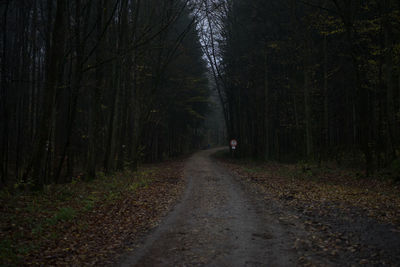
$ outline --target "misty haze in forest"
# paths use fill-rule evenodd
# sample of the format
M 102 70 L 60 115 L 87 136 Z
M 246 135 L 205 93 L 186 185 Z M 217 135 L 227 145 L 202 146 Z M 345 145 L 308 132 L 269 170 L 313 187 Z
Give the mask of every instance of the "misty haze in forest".
M 0 187 L 8 222 L 0 223 L 5 254 L 16 255 L 22 259 L 30 253 L 17 250 L 15 233 L 14 210 L 34 211 L 39 214 L 34 208 L 16 208 L 14 196 L 27 196 L 24 203 L 36 203 L 38 194 L 52 191 L 61 196 L 63 191 L 93 181 L 114 181 L 116 177 L 150 176 L 120 187 L 135 190 L 148 187 L 155 176 L 183 177 L 185 159 L 197 151 L 208 156 L 210 148 L 225 147 L 225 157 L 237 164 L 249 161 L 264 164 L 291 164 L 294 169 L 301 165 L 300 173 L 315 175 L 314 169 L 354 171 L 354 177 L 363 181 L 400 182 L 400 2 L 392 0 L 157 0 L 1 0 L 0 8 Z M 31 223 L 27 230 L 27 240 L 34 240 L 31 235 L 43 232 L 42 224 Z M 76 217 L 72 205 L 48 209 Z M 83 204 L 91 209 L 100 198 L 91 194 Z M 49 215 L 53 221 L 42 218 L 47 226 L 63 221 L 63 216 Z M 170 182 L 161 188 L 174 193 L 179 182 Z M 152 171 L 152 164 L 168 164 L 160 168 L 160 172 Z M 179 194 L 170 193 L 176 198 L 165 203 L 176 203 Z M 87 193 L 70 193 L 75 199 Z M 294 199 L 293 193 L 284 199 Z

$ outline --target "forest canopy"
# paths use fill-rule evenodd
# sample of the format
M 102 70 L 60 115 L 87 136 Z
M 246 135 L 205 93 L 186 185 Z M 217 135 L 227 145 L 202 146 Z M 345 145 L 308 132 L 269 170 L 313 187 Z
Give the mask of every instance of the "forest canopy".
M 237 152 L 240 156 L 285 161 L 311 160 L 319 162 L 333 159 L 340 163 L 364 168 L 368 176 L 378 168 L 394 165 L 400 170 L 400 8 L 399 1 L 381 0 L 354 1 L 350 0 L 284 0 L 280 1 L 260 0 L 245 1 L 237 0 L 210 0 L 202 2 L 207 19 L 203 22 L 202 41 L 206 45 L 205 51 L 223 107 L 229 136 L 238 140 L 239 144 Z
M 1 1 L 0 71 L 1 98 L 0 109 L 0 167 L 1 183 L 26 183 L 40 188 L 43 184 L 67 182 L 79 172 L 89 179 L 95 178 L 98 171 L 111 172 L 128 168 L 134 170 L 139 161 L 152 162 L 179 155 L 202 145 L 203 129 L 210 106 L 210 87 L 214 88 L 220 102 L 229 138 L 238 139 L 238 156 L 281 161 L 311 160 L 318 163 L 330 160 L 364 168 L 368 176 L 380 168 L 392 166 L 400 170 L 400 7 L 398 1 L 388 0 L 347 1 L 341 0 L 254 0 L 250 1 L 230 0 L 71 0 L 39 0 L 17 1 Z
M 89 179 L 95 178 L 97 171 L 111 172 L 128 168 L 135 170 L 138 161 L 157 161 L 181 154 L 199 146 L 201 141 L 201 128 L 209 106 L 208 99 L 209 93 L 206 69 L 196 28 L 196 19 L 187 1 L 179 0 L 166 1 L 160 0 L 71 0 L 43 0 L 11 1 L 7 0 L 0 3 L 1 23 L 0 49 L 1 53 L 0 163 L 1 184 L 12 182 L 29 184 L 39 188 L 44 184 L 66 182 L 79 173 Z

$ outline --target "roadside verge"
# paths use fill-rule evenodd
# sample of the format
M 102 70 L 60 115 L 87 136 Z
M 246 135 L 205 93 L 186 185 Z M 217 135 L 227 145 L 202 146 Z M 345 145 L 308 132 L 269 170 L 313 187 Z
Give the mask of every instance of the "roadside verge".
M 90 182 L 86 182 L 77 180 L 70 184 L 47 187 L 43 192 L 21 194 L 12 196 L 3 191 L 0 197 L 2 205 L 0 209 L 0 251 L 0 265 L 7 265 L 103 265 L 112 264 L 117 256 L 133 249 L 128 246 L 147 231 L 157 225 L 161 219 L 173 206 L 180 197 L 184 188 L 183 171 L 184 160 L 175 160 L 157 164 L 146 165 L 135 172 L 119 173 L 111 177 L 102 177 Z

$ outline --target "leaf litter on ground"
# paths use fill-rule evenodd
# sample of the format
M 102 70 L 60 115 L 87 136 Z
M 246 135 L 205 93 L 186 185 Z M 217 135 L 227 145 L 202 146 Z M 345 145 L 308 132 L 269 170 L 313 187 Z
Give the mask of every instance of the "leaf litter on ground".
M 0 265 L 103 265 L 112 264 L 117 256 L 130 249 L 127 245 L 156 225 L 178 199 L 184 189 L 183 170 L 183 159 L 156 164 L 145 165 L 136 172 L 130 172 L 118 173 L 110 177 L 100 174 L 98 179 L 89 182 L 75 181 L 69 184 L 48 186 L 43 192 L 12 195 L 2 192 L 1 197 L 2 205 L 0 209 Z
M 280 223 L 302 228 L 306 231 L 307 236 L 300 236 L 295 238 L 293 247 L 299 251 L 298 265 L 308 266 L 343 265 L 347 266 L 358 265 L 397 265 L 400 261 L 400 186 L 393 180 L 374 178 L 361 178 L 357 172 L 338 168 L 319 168 L 315 166 L 300 164 L 285 164 L 273 162 L 258 162 L 234 159 L 216 155 L 222 164 L 240 177 L 242 183 L 256 193 L 262 195 L 266 203 L 275 202 L 279 207 L 278 215 Z

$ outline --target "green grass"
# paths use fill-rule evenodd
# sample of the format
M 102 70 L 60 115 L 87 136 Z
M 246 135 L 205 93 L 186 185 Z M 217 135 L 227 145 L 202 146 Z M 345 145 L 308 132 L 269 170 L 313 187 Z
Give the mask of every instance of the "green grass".
M 100 198 L 98 195 L 99 192 L 91 192 L 86 198 L 82 200 L 83 206 L 83 211 L 85 212 L 89 212 L 93 210 L 96 205 L 97 205 L 100 200 Z
M 55 219 L 59 221 L 69 221 L 73 219 L 76 215 L 76 211 L 73 208 L 69 207 L 61 207 L 63 208 L 59 208 L 59 210 L 54 216 Z
M 35 236 L 39 236 L 43 233 L 44 229 L 44 228 L 43 224 L 37 224 L 37 226 L 36 224 L 32 230 L 32 234 Z
M 4 239 L 0 241 L 0 258 L 1 262 L 9 262 L 7 263 L 15 262 L 18 260 L 17 253 L 16 255 L 15 250 L 13 246 L 13 242 L 9 239 Z
M 0 234 L 0 266 L 5 266 L 19 265 L 24 262 L 25 256 L 41 250 L 43 245 L 47 244 L 50 239 L 56 241 L 63 238 L 60 230 L 69 225 L 72 221 L 83 231 L 88 228 L 85 216 L 104 205 L 112 204 L 125 196 L 143 188 L 147 188 L 153 181 L 153 177 L 158 173 L 159 169 L 154 167 L 145 167 L 134 173 L 129 171 L 108 176 L 101 172 L 97 173 L 97 179 L 88 180 L 80 179 L 75 179 L 69 184 L 45 186 L 43 191 L 38 192 L 18 191 L 13 192 L 6 189 L 0 190 L 0 200 L 3 205 L 3 210 L 0 214 L 0 222 L 6 230 Z
M 77 212 L 72 208 L 70 207 L 62 207 L 51 217 L 46 219 L 46 223 L 50 225 L 55 225 L 61 221 L 62 222 L 66 222 L 70 221 L 75 218 Z
M 151 179 L 145 178 L 141 178 L 137 181 L 136 181 L 129 186 L 129 190 L 134 191 L 135 191 L 140 188 L 142 187 L 147 188 L 150 183 L 151 183 Z
M 16 244 L 11 240 L 6 238 L 0 241 L 0 258 L 1 266 L 18 266 L 22 265 L 23 260 L 23 256 L 28 254 L 32 251 L 38 249 L 38 246 L 34 244 Z

